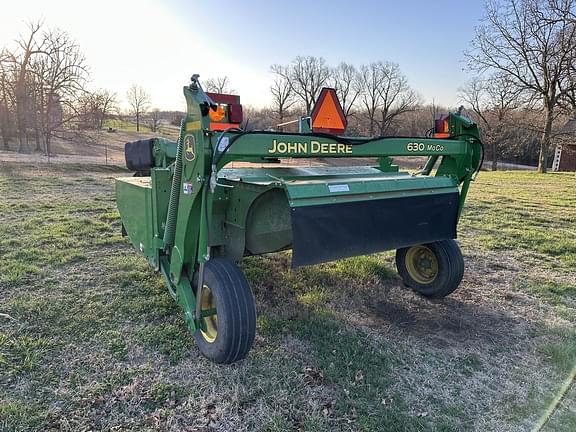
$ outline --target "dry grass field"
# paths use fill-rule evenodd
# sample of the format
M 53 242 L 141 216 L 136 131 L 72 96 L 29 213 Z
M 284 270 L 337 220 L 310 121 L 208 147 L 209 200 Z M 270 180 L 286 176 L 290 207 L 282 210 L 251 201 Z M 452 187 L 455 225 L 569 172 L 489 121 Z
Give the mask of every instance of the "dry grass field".
M 229 366 L 215 366 L 201 357 L 161 279 L 120 235 L 119 217 L 115 207 L 113 177 L 130 174 L 115 167 L 66 164 L 28 164 L 0 162 L 0 431 L 162 430 L 197 431 L 529 431 L 537 423 L 574 370 L 576 356 L 576 176 L 567 174 L 482 173 L 473 187 L 458 231 L 467 269 L 460 289 L 447 299 L 430 301 L 404 288 L 395 271 L 392 252 L 356 258 L 291 271 L 289 253 L 250 258 L 241 263 L 257 298 L 257 339 L 248 360 Z M 542 431 L 576 431 L 576 390 L 573 385 Z
M 46 155 L 36 152 L 29 154 L 17 154 L 18 144 L 15 138 L 10 141 L 6 150 L 3 145 L 0 149 L 0 161 L 15 162 L 25 161 L 29 163 L 46 163 L 50 162 L 58 164 L 68 163 L 124 165 L 124 144 L 127 142 L 159 136 L 175 140 L 177 139 L 179 129 L 171 125 L 163 125 L 157 133 L 152 133 L 145 125 L 141 125 L 141 131 L 137 133 L 135 124 L 120 120 L 107 120 L 104 129 L 96 130 L 76 131 L 81 136 L 71 136 L 66 139 L 59 137 L 53 137 L 51 144 L 51 157 L 49 161 Z M 32 151 L 36 145 L 32 140 L 27 143 Z M 108 132 L 107 127 L 112 128 L 113 132 Z

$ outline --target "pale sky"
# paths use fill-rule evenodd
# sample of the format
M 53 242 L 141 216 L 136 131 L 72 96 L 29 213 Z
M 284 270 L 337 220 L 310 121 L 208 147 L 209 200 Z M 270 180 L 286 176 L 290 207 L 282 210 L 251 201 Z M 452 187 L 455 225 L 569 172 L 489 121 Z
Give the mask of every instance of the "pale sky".
M 0 10 L 0 47 L 11 47 L 18 34 L 26 31 L 25 22 L 42 18 L 46 25 L 67 31 L 79 44 L 91 69 L 90 89 L 105 88 L 114 91 L 124 106 L 127 88 L 133 83 L 143 86 L 151 95 L 153 108 L 185 110 L 182 89 L 193 73 L 199 73 L 202 79 L 227 75 L 244 105 L 263 106 L 271 104 L 269 86 L 273 77 L 269 70 L 273 63 L 287 64 L 297 55 L 323 56 L 331 66 L 343 61 L 358 65 L 379 60 L 388 60 L 398 63 L 414 89 L 421 93 L 426 102 L 434 101 L 453 107 L 458 104 L 457 90 L 471 75 L 464 70 L 463 50 L 467 48 L 483 10 L 481 0 L 343 1 L 275 1 L 237 0 L 198 1 L 194 0 L 99 0 L 88 2 L 65 0 L 4 0 Z

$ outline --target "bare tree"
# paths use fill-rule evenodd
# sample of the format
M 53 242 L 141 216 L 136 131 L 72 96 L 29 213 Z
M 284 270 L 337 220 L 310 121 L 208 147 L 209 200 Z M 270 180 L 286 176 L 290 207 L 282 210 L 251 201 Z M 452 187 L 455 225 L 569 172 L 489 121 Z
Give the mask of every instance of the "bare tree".
M 103 129 L 104 121 L 113 116 L 118 110 L 116 98 L 116 94 L 108 90 L 100 89 L 93 92 L 87 92 L 80 97 L 77 102 L 77 110 L 81 119 L 81 123 L 82 127 L 92 129 Z
M 394 121 L 402 114 L 413 111 L 418 107 L 421 102 L 421 98 L 408 84 L 407 78 L 402 74 L 397 64 L 386 62 L 384 66 L 385 81 L 384 85 L 380 90 L 382 102 L 380 110 L 379 131 L 380 135 L 386 134 Z
M 33 132 L 34 139 L 36 144 L 35 150 L 40 153 L 43 149 L 43 141 L 44 135 L 43 122 L 43 114 L 46 107 L 45 102 L 46 96 L 43 79 L 42 80 L 43 75 L 36 74 L 38 62 L 36 56 L 30 63 L 30 73 L 27 79 L 27 85 L 29 102 L 27 118 L 29 126 L 28 130 Z
M 91 94 L 92 98 L 92 110 L 96 120 L 98 129 L 102 128 L 105 120 L 109 119 L 112 116 L 118 111 L 117 100 L 117 94 L 105 89 L 99 89 Z
M 349 118 L 361 92 L 361 87 L 359 84 L 359 75 L 354 65 L 342 62 L 333 69 L 330 83 L 334 88 L 341 103 L 346 121 Z
M 369 65 L 362 65 L 360 68 L 360 76 L 358 84 L 360 93 L 361 102 L 366 112 L 369 122 L 369 134 L 374 135 L 377 111 L 381 104 L 381 98 L 379 89 L 384 85 L 384 77 L 381 73 L 380 63 L 372 63 Z
M 9 141 L 12 134 L 13 115 L 14 111 L 14 81 L 12 71 L 10 67 L 11 63 L 11 54 L 4 50 L 0 54 L 0 136 L 2 137 L 4 149 L 9 150 Z
M 32 72 L 42 84 L 41 101 L 38 105 L 43 115 L 40 122 L 42 129 L 46 153 L 50 154 L 51 139 L 56 130 L 60 128 L 77 117 L 76 102 L 83 93 L 89 76 L 89 72 L 85 58 L 78 45 L 66 32 L 58 30 L 48 30 L 44 32 L 42 45 L 45 50 L 45 54 L 40 56 L 32 64 Z
M 380 135 L 386 134 L 395 119 L 402 114 L 416 109 L 420 102 L 420 98 L 409 86 L 406 77 L 402 74 L 398 65 L 394 63 L 381 61 L 361 66 L 358 85 L 360 90 L 360 101 L 366 111 L 369 121 L 369 134 L 374 135 L 377 126 Z
M 574 119 L 576 119 L 576 85 L 575 88 L 568 91 L 564 97 L 560 100 L 560 105 L 563 111 L 569 116 Z
M 469 51 L 465 53 L 468 59 L 470 68 L 479 71 L 499 71 L 506 75 L 514 85 L 523 91 L 530 92 L 538 101 L 543 113 L 540 148 L 538 162 L 538 172 L 545 173 L 547 169 L 548 154 L 556 108 L 559 102 L 574 84 L 570 79 L 570 68 L 576 58 L 576 29 L 574 13 L 575 0 L 488 0 L 486 4 L 486 15 L 482 23 L 477 29 Z
M 322 87 L 326 85 L 330 76 L 330 69 L 322 57 L 308 56 L 297 56 L 289 66 L 277 68 L 276 73 L 286 79 L 290 86 L 291 90 L 302 103 L 306 114 L 310 114 Z
M 147 123 L 148 127 L 150 128 L 151 132 L 155 133 L 159 131 L 160 125 L 161 124 L 160 111 L 158 108 L 154 108 L 150 113 Z
M 18 133 L 19 152 L 29 151 L 28 140 L 30 131 L 34 132 L 37 150 L 41 150 L 43 141 L 47 153 L 50 153 L 50 140 L 55 130 L 64 124 L 64 122 L 74 117 L 74 102 L 83 91 L 88 75 L 88 70 L 85 64 L 85 60 L 78 46 L 67 33 L 59 30 L 44 29 L 41 22 L 28 24 L 28 35 L 17 40 L 17 47 L 13 52 L 4 51 L 3 60 L 3 89 L 5 95 L 8 87 L 13 96 L 13 102 Z M 3 97 L 3 101 L 6 108 L 7 97 Z
M 288 110 L 296 103 L 295 95 L 292 89 L 288 76 L 287 66 L 273 65 L 270 70 L 276 75 L 270 89 L 273 98 L 272 107 L 273 111 L 278 117 L 279 123 L 282 123 Z
M 146 112 L 150 105 L 150 98 L 149 94 L 143 87 L 133 84 L 129 89 L 127 93 L 127 97 L 129 105 L 130 105 L 132 114 L 136 117 L 136 129 L 138 133 L 140 130 L 140 122 L 142 115 Z
M 409 136 L 421 136 L 428 132 L 434 124 L 433 120 L 437 118 L 440 113 L 448 113 L 449 109 L 445 107 L 440 107 L 433 102 L 431 104 L 425 105 L 421 105 L 413 111 L 402 114 L 402 122 L 394 123 L 393 133 L 395 134 Z
M 572 62 L 569 68 L 568 73 L 568 79 L 570 83 L 566 88 L 566 90 L 559 99 L 559 103 L 562 110 L 564 114 L 568 116 L 569 118 L 576 119 L 576 62 Z
M 514 85 L 506 74 L 498 73 L 487 78 L 475 77 L 466 83 L 459 91 L 459 97 L 473 112 L 478 122 L 482 124 L 481 129 L 484 141 L 490 150 L 491 166 L 493 171 L 497 171 L 497 162 L 501 155 L 502 146 L 510 134 L 510 129 L 519 126 L 511 124 L 511 113 L 525 104 L 521 89 Z
M 30 108 L 30 101 L 27 83 L 30 62 L 35 54 L 45 54 L 43 47 L 39 44 L 37 36 L 42 28 L 42 22 L 37 22 L 28 24 L 28 33 L 27 37 L 21 36 L 17 43 L 20 51 L 16 53 L 9 53 L 15 80 L 14 89 L 14 97 L 15 103 L 19 145 L 18 152 L 29 152 L 27 140 L 28 116 Z
M 234 92 L 235 90 L 231 89 L 229 83 L 229 76 L 224 76 L 222 77 L 210 78 L 206 80 L 204 84 L 206 91 L 211 92 L 225 94 L 229 94 Z

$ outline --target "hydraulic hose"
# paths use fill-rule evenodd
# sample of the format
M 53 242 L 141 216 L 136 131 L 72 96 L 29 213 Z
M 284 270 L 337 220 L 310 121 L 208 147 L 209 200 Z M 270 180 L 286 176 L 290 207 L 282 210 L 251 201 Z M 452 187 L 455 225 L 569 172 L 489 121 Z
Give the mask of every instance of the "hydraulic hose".
M 477 176 L 481 169 L 483 165 L 485 156 L 485 148 L 483 143 L 480 138 L 475 135 L 466 133 L 462 133 L 451 137 L 452 138 L 458 138 L 464 136 L 470 137 L 479 143 L 481 151 L 479 162 L 473 174 L 473 179 Z
M 164 234 L 164 246 L 166 250 L 174 244 L 177 213 L 178 206 L 181 186 L 180 187 L 181 182 L 183 165 L 182 160 L 182 148 L 183 146 L 182 131 L 178 139 L 174 170 L 170 194 L 168 210 Z M 183 119 L 180 128 L 181 132 L 183 129 Z

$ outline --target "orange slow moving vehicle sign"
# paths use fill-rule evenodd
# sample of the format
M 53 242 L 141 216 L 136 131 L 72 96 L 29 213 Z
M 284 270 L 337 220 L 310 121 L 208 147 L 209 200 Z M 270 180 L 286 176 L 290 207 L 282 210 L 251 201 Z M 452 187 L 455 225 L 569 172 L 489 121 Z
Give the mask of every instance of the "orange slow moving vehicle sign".
M 341 106 L 336 93 L 335 89 L 324 87 L 321 91 L 317 101 L 311 114 L 311 124 L 313 132 L 318 132 L 334 134 L 341 134 L 345 132 L 346 126 L 346 120 Z

